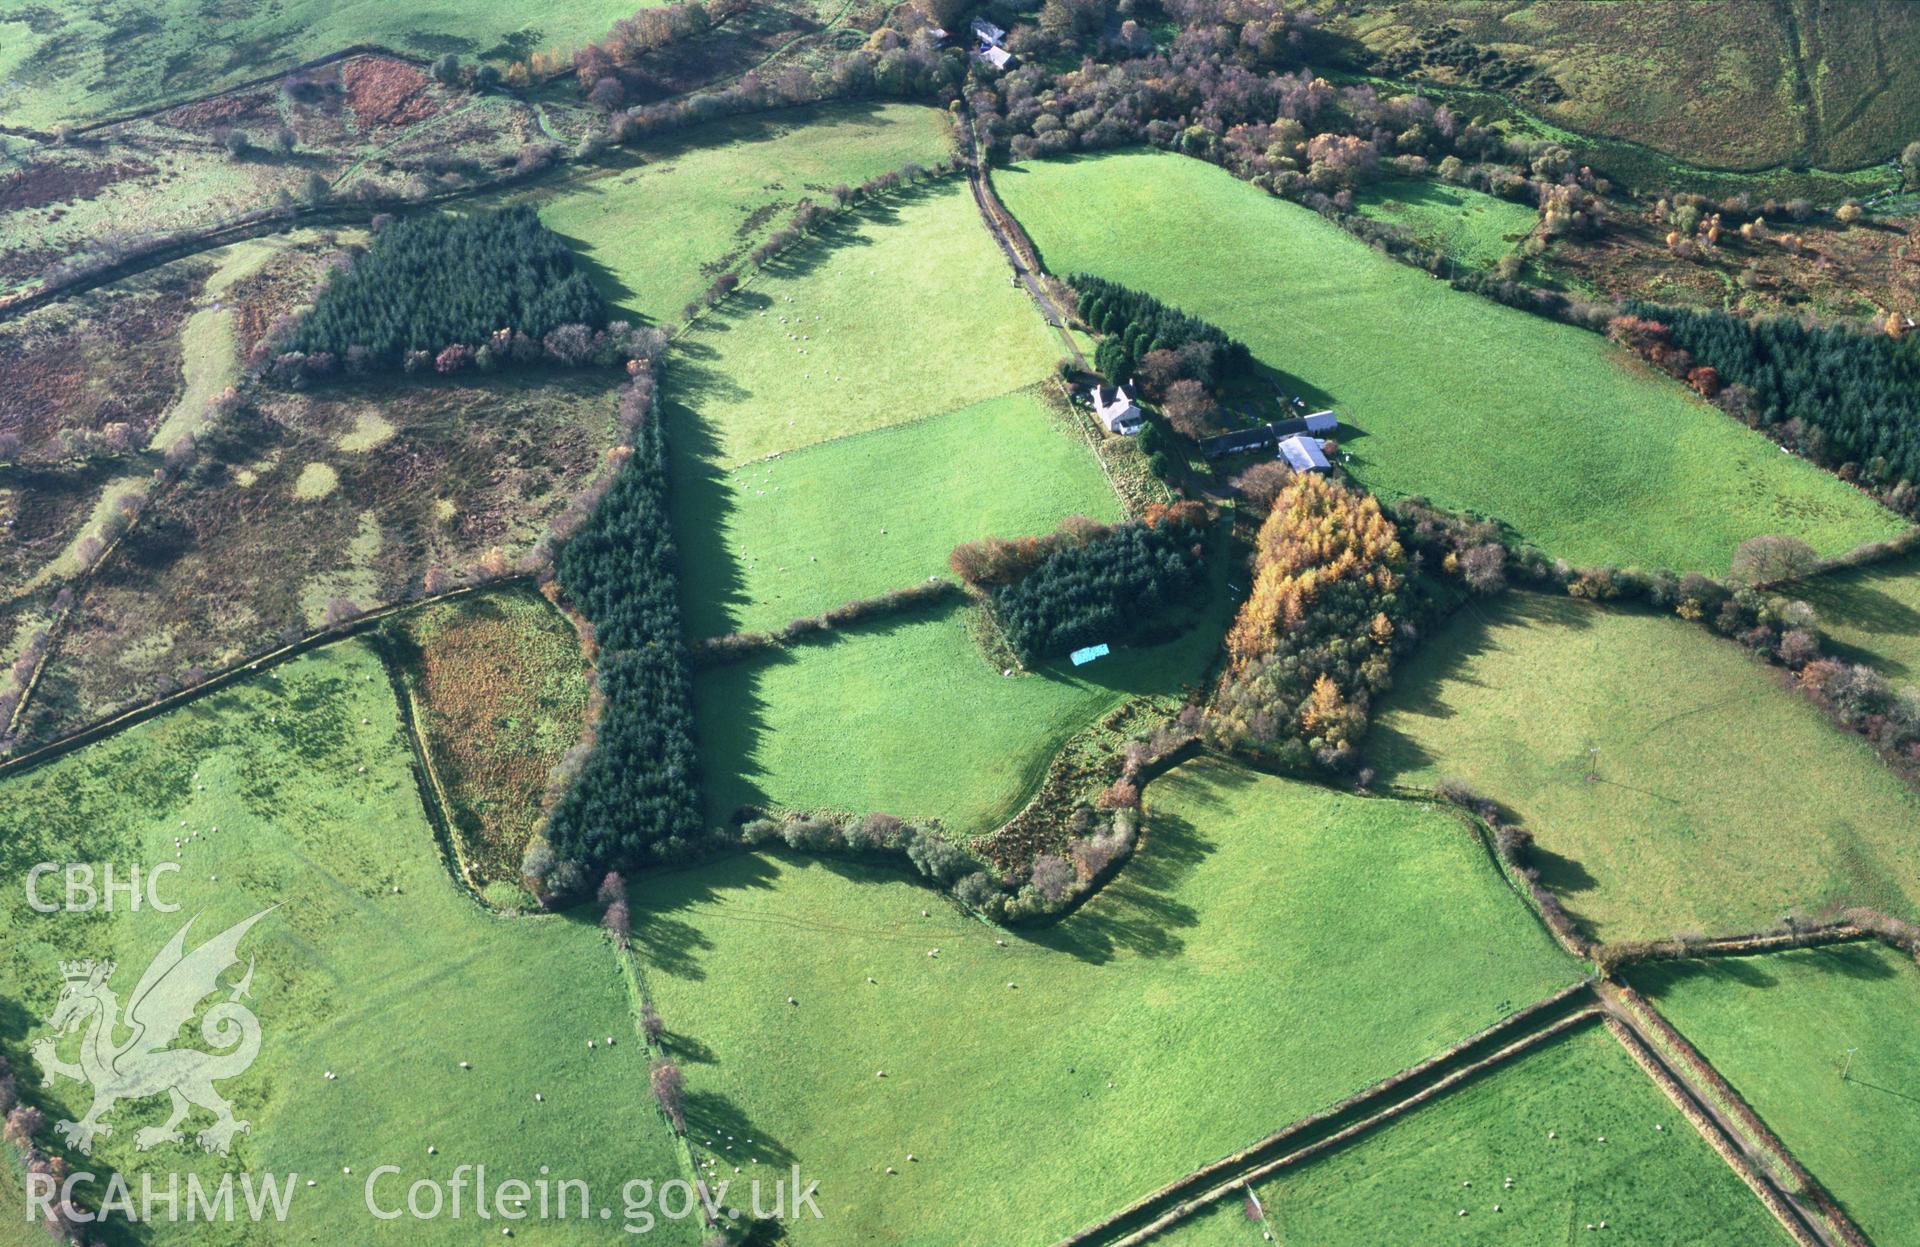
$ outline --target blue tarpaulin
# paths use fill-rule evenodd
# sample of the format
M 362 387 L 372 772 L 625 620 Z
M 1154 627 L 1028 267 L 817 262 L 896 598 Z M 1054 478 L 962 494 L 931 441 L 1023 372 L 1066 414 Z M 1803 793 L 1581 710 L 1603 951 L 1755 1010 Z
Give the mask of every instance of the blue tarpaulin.
M 1082 665 L 1109 654 L 1109 648 L 1107 644 L 1103 643 L 1073 651 L 1071 655 L 1072 662 L 1076 666 Z

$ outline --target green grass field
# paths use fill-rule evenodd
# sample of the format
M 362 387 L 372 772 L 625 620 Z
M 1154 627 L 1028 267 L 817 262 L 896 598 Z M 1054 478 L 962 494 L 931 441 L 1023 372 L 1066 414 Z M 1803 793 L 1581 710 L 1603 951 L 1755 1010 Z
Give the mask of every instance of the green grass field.
M 1488 267 L 1512 252 L 1538 222 L 1538 214 L 1526 205 L 1429 178 L 1387 180 L 1377 183 L 1356 194 L 1356 209 L 1361 215 L 1406 227 L 1421 243 L 1444 251 L 1458 261 L 1478 267 Z
M 1652 966 L 1631 976 L 1671 1022 L 1687 1036 L 1879 1247 L 1909 1247 L 1920 1242 L 1920 1191 L 1911 1180 L 1911 1158 L 1920 1147 L 1920 973 L 1912 961 L 1874 942 L 1751 957 Z M 1849 1069 L 1846 1051 L 1856 1049 Z
M 418 1177 L 448 1178 L 456 1164 L 485 1162 L 496 1176 L 577 1175 L 611 1197 L 627 1177 L 675 1178 L 681 1163 L 646 1093 L 647 1055 L 632 1025 L 629 990 L 615 954 L 593 927 L 564 917 L 508 920 L 490 915 L 451 883 L 418 798 L 388 676 L 367 647 L 354 641 L 315 653 L 0 785 L 0 996 L 0 1047 L 23 1075 L 35 1069 L 27 1052 L 61 991 L 60 960 L 112 956 L 122 964 L 110 982 L 125 1004 L 140 973 L 188 916 L 196 916 L 190 946 L 274 905 L 240 947 L 242 958 L 258 958 L 250 989 L 264 1039 L 256 1063 L 220 1087 L 252 1126 L 223 1161 L 187 1143 L 136 1152 L 135 1130 L 163 1119 L 165 1099 L 122 1103 L 88 1163 L 124 1171 L 299 1173 L 287 1226 L 181 1224 L 149 1241 L 203 1244 L 367 1241 L 374 1229 L 363 1204 L 364 1181 L 378 1164 L 402 1168 L 377 1191 L 383 1203 Z M 42 914 L 28 910 L 22 877 L 38 861 L 179 864 L 159 890 L 181 913 L 125 912 Z M 56 1120 L 85 1110 L 85 1088 L 67 1080 L 27 1090 Z M 405 1224 L 407 1241 L 466 1242 L 486 1227 L 447 1219 Z M 541 1241 L 604 1241 L 604 1226 L 531 1226 Z M 699 1235 L 683 1225 L 666 1240 L 693 1243 Z M 622 1041 L 587 1051 L 587 1037 Z M 196 1109 L 189 1132 L 213 1120 Z M 182 1046 L 201 1047 L 197 1026 Z
M 1797 585 L 1793 591 L 1817 608 L 1820 630 L 1828 639 L 1827 650 L 1841 657 L 1874 665 L 1897 684 L 1920 685 L 1920 558 L 1911 558 L 1821 577 Z
M 716 1138 L 708 1123 L 820 1179 L 824 1220 L 793 1225 L 792 1243 L 1010 1244 L 1052 1241 L 1172 1178 L 1439 1051 L 1577 977 L 1577 968 L 1554 948 L 1457 820 L 1414 804 L 1356 798 L 1207 761 L 1182 767 L 1151 785 L 1146 845 L 1116 883 L 1055 929 L 1006 936 L 896 875 L 849 862 L 760 854 L 648 877 L 635 887 L 636 943 L 651 964 L 648 981 L 689 1076 L 694 1141 Z M 739 1106 L 745 1116 L 703 1112 L 706 1100 Z
M 613 22 L 644 6 L 633 0 L 566 0 L 534 10 L 496 0 L 469 3 L 441 0 L 396 5 L 377 0 L 284 0 L 271 6 L 209 6 L 184 0 L 137 4 L 122 0 L 92 5 L 56 0 L 0 27 L 0 114 L 13 124 L 48 128 L 60 122 L 78 123 L 206 94 L 357 44 L 377 44 L 429 57 L 452 51 L 466 58 L 519 56 L 541 47 L 574 47 L 604 35 Z
M 913 161 L 929 166 L 951 154 L 951 123 L 944 111 L 905 103 L 849 103 L 732 119 L 692 129 L 674 138 L 630 149 L 644 162 L 633 168 L 595 170 L 550 191 L 534 192 L 544 223 L 573 242 L 611 304 L 650 321 L 678 318 L 683 305 L 704 291 L 721 265 L 744 255 L 783 223 L 803 196 L 828 203 L 836 183 L 856 184 Z
M 1607 1226 L 1600 1241 L 1666 1247 L 1673 1244 L 1783 1244 L 1790 1241 L 1774 1219 L 1604 1028 L 1590 1026 L 1544 1046 L 1357 1141 L 1256 1188 L 1267 1220 L 1251 1222 L 1240 1199 L 1228 1200 L 1158 1241 L 1173 1247 L 1255 1247 L 1269 1230 L 1276 1242 L 1361 1247 L 1390 1242 L 1535 1244 L 1584 1241 L 1586 1226 Z
M 913 423 L 838 440 L 749 464 L 714 479 L 683 458 L 676 473 L 677 535 L 685 552 L 683 582 L 690 631 L 696 636 L 766 628 L 846 602 L 922 582 L 931 575 L 950 576 L 946 559 L 954 545 L 989 535 L 1013 536 L 1047 531 L 1075 512 L 1111 522 L 1123 518 L 1120 504 L 1080 431 L 1052 412 L 1038 392 L 1028 389 Z
M 1006 820 L 1029 798 L 1050 760 L 1068 738 L 1132 695 L 1176 694 L 1201 679 L 1226 627 L 1226 608 L 1218 570 L 1204 621 L 1161 645 L 1116 648 L 1111 656 L 1077 669 L 1063 660 L 1008 678 L 990 664 L 968 629 L 966 608 L 938 606 L 842 631 L 834 639 L 699 672 L 696 682 L 696 718 L 703 746 L 710 819 L 720 822 L 741 804 L 895 813 L 904 817 L 938 817 L 956 837 L 986 833 Z
M 962 179 L 950 178 L 831 222 L 814 242 L 795 248 L 681 340 L 669 384 L 669 403 L 698 413 L 707 443 L 685 447 L 724 469 L 826 440 L 957 409 L 1045 378 L 1062 350 L 1026 294 L 1012 286 L 1010 274 Z
M 1353 472 L 1370 488 L 1389 497 L 1416 494 L 1503 520 L 1549 552 L 1577 563 L 1616 562 L 1723 572 L 1738 542 L 1760 533 L 1794 533 L 1830 554 L 1901 530 L 1897 517 L 1808 463 L 1795 459 L 1591 334 L 1471 296 L 1378 254 L 1304 208 L 1278 200 L 1212 166 L 1168 153 L 1133 153 L 1025 166 L 995 173 L 996 185 L 1055 273 L 1086 271 L 1140 287 L 1241 337 L 1264 364 L 1290 375 L 1278 383 L 1332 404 L 1361 435 L 1344 443 Z
M 1365 747 L 1386 775 L 1416 784 L 1454 775 L 1507 807 L 1538 838 L 1545 877 L 1573 912 L 1604 940 L 1663 937 L 1688 928 L 1727 934 L 1769 927 L 1791 909 L 1807 915 L 1832 902 L 1872 905 L 1910 916 L 1920 912 L 1920 799 L 1887 770 L 1865 742 L 1842 732 L 1737 646 L 1691 623 L 1657 615 L 1602 609 L 1571 599 L 1517 593 L 1458 615 L 1398 672 Z

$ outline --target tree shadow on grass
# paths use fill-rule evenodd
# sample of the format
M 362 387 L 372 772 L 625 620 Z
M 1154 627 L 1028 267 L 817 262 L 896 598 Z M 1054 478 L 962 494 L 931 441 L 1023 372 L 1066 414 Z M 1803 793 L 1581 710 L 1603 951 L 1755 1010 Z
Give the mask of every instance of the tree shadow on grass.
M 781 868 L 757 853 L 742 852 L 680 866 L 650 869 L 637 876 L 629 891 L 632 920 L 631 943 L 647 969 L 690 981 L 702 981 L 706 976 L 700 960 L 715 946 L 698 924 L 678 915 L 683 910 L 725 903 L 734 892 L 773 889 Z M 597 917 L 597 906 L 580 906 L 571 915 L 581 921 Z
M 750 1179 L 757 1176 L 784 1177 L 784 1170 L 799 1159 L 793 1152 L 753 1123 L 745 1111 L 728 1097 L 711 1091 L 689 1090 L 685 1102 L 688 1140 L 698 1161 L 711 1154 L 719 1159 L 720 1178 L 729 1181 Z M 730 1171 L 736 1165 L 741 1171 L 737 1176 Z M 774 1166 L 774 1173 L 768 1174 L 768 1166 Z
M 1198 911 L 1177 895 L 1191 873 L 1217 846 L 1193 823 L 1168 813 L 1152 813 L 1142 845 L 1114 880 L 1097 896 L 1055 928 L 1023 935 L 1029 942 L 1095 964 L 1106 964 L 1122 951 L 1144 957 L 1163 958 L 1179 956 L 1187 946 L 1179 932 L 1199 924 Z M 1215 786 L 1231 786 L 1254 783 L 1253 775 L 1220 767 L 1221 774 L 1233 776 Z
M 659 1046 L 666 1055 L 680 1063 L 716 1064 L 719 1058 L 710 1047 L 692 1035 L 672 1030 L 664 1030 L 658 1042 Z

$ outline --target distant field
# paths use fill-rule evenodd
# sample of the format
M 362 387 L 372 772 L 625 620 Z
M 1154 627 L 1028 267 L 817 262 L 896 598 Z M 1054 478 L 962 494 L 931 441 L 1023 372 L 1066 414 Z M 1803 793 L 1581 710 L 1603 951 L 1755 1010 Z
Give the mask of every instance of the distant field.
M 1317 400 L 1330 402 L 1361 435 L 1342 444 L 1357 477 L 1388 497 L 1415 494 L 1501 519 L 1550 552 L 1578 563 L 1615 562 L 1724 572 L 1738 542 L 1760 533 L 1795 533 L 1830 553 L 1901 530 L 1896 517 L 1813 466 L 1794 458 L 1591 334 L 1467 295 L 1370 249 L 1302 207 L 1278 200 L 1210 165 L 1169 153 L 1136 153 L 1031 165 L 996 173 L 996 184 L 1055 272 L 1087 271 L 1145 289 L 1244 338 L 1262 363 L 1299 379 Z
M 1009 272 L 962 179 L 949 178 L 882 205 L 839 218 L 816 241 L 797 248 L 683 338 L 668 384 L 669 411 L 691 409 L 705 426 L 699 439 L 681 438 L 682 448 L 724 469 L 826 440 L 960 408 L 1042 380 L 1062 351 L 1025 292 L 1011 286 Z
M 1829 638 L 1828 651 L 1875 666 L 1898 685 L 1920 685 L 1920 557 L 1908 559 L 1818 578 L 1796 586 L 1793 592 L 1817 607 L 1820 630 Z
M 644 162 L 633 168 L 596 170 L 554 189 L 534 192 L 544 222 L 576 245 L 610 304 L 651 321 L 678 319 L 683 305 L 704 291 L 721 268 L 749 252 L 783 223 L 803 196 L 829 203 L 835 184 L 854 185 L 913 161 L 930 166 L 951 154 L 951 120 L 937 108 L 899 103 L 851 103 L 732 119 L 692 129 L 673 138 L 631 149 Z
M 1911 961 L 1874 942 L 1764 956 L 1663 965 L 1635 973 L 1632 979 L 1709 1060 L 1880 1247 L 1909 1247 L 1920 1242 L 1920 1191 L 1911 1180 L 1911 1159 L 1920 1148 L 1920 972 Z
M 53 0 L 0 26 L 0 113 L 14 124 L 47 128 L 61 122 L 77 123 L 210 93 L 355 44 L 372 43 L 429 57 L 452 51 L 464 57 L 514 58 L 543 47 L 572 47 L 605 34 L 612 22 L 645 5 L 634 0 L 559 0 L 535 10 L 497 0 L 426 0 L 399 6 L 379 0 L 285 0 L 271 6 L 208 6 L 188 0 L 161 0 L 145 5 L 116 0 L 92 6 L 72 0 Z
M 533 591 L 522 588 L 471 595 L 427 606 L 395 619 L 390 626 L 394 653 L 402 664 L 418 708 L 419 725 L 452 801 L 451 820 L 478 878 L 512 891 L 520 886 L 519 862 L 541 809 L 549 772 L 585 733 L 589 698 L 589 670 L 573 625 Z
M 1361 1139 L 1256 1188 L 1267 1217 L 1263 1224 L 1247 1220 L 1242 1199 L 1227 1200 L 1159 1241 L 1170 1247 L 1255 1247 L 1270 1230 L 1274 1242 L 1369 1247 L 1388 1242 L 1534 1244 L 1583 1241 L 1586 1226 L 1605 1223 L 1604 1241 L 1663 1247 L 1683 1243 L 1785 1244 L 1790 1241 L 1770 1214 L 1604 1028 L 1591 1026 L 1532 1052 Z
M 1460 262 L 1486 268 L 1512 252 L 1539 221 L 1538 213 L 1529 206 L 1429 178 L 1389 180 L 1375 184 L 1356 196 L 1356 208 L 1363 216 L 1404 226 L 1424 245 L 1442 250 Z
M 636 936 L 664 1022 L 680 1043 L 692 1095 L 696 1152 L 795 1163 L 820 1180 L 824 1220 L 792 1224 L 792 1243 L 1047 1243 L 1189 1170 L 1453 1044 L 1578 977 L 1455 820 L 1412 804 L 1362 800 L 1209 762 L 1182 767 L 1152 785 L 1146 847 L 1113 885 L 1053 930 L 1005 936 L 899 876 L 853 863 L 761 854 L 647 876 L 635 889 Z
M 1225 629 L 1225 610 L 1215 609 L 1204 623 L 1163 644 L 1142 648 L 1117 647 L 1113 655 L 1077 669 L 1062 661 L 1011 679 L 992 667 L 968 631 L 965 609 L 947 607 L 895 616 L 765 658 L 710 668 L 696 678 L 697 721 L 702 740 L 710 820 L 722 821 L 740 804 L 887 812 L 906 817 L 939 817 L 953 835 L 967 837 L 993 830 L 1027 800 L 1049 761 L 1070 736 L 1131 695 L 1177 693 L 1201 679 Z
M 612 1194 L 626 1178 L 678 1176 L 679 1160 L 646 1091 L 647 1055 L 633 1028 L 628 990 L 614 953 L 594 928 L 566 917 L 506 920 L 485 912 L 451 882 L 418 797 L 390 683 L 369 647 L 349 642 L 316 653 L 0 785 L 0 997 L 7 1022 L 0 1043 L 28 1093 L 56 1119 L 83 1113 L 89 1094 L 78 1082 L 40 1083 L 28 1051 L 61 990 L 60 960 L 112 956 L 121 963 L 111 982 L 124 1006 L 146 965 L 189 916 L 197 915 L 188 948 L 257 912 L 278 905 L 246 938 L 228 985 L 257 957 L 250 989 L 263 1037 L 257 1062 L 220 1087 L 252 1125 L 223 1160 L 189 1143 L 136 1152 L 135 1131 L 166 1116 L 165 1097 L 121 1103 L 91 1162 L 132 1173 L 247 1171 L 300 1174 L 287 1227 L 182 1223 L 137 1241 L 204 1244 L 371 1241 L 362 1189 L 376 1164 L 399 1165 L 381 1200 L 421 1176 L 447 1180 L 456 1164 L 486 1163 L 492 1175 L 537 1177 L 542 1164 Z M 22 875 L 39 860 L 181 865 L 159 888 L 182 912 L 31 913 Z M 406 1224 L 407 1242 L 472 1242 L 477 1231 L 470 1217 Z M 605 1242 L 604 1226 L 543 1224 L 541 1241 Z M 690 1244 L 700 1237 L 684 1224 L 665 1241 Z M 188 1131 L 211 1124 L 212 1114 L 195 1109 Z M 0 1219 L 18 1223 L 22 1210 L 9 1200 Z M 205 1050 L 196 1024 L 182 1046 Z M 589 1052 L 586 1038 L 622 1040 Z
M 1365 747 L 1386 774 L 1414 784 L 1455 776 L 1511 809 L 1544 848 L 1543 874 L 1572 912 L 1605 940 L 1664 936 L 1689 928 L 1727 934 L 1770 926 L 1791 910 L 1808 915 L 1833 902 L 1868 904 L 1910 916 L 1920 913 L 1920 800 L 1886 769 L 1866 743 L 1839 730 L 1734 644 L 1680 619 L 1598 608 L 1570 599 L 1517 593 L 1461 614 L 1399 670 Z
M 767 628 L 859 598 L 949 575 L 947 557 L 954 545 L 989 535 L 1014 536 L 1048 531 L 1069 514 L 1085 514 L 1107 522 L 1123 518 L 1120 504 L 1079 430 L 1050 411 L 1040 394 L 1028 389 L 917 422 L 845 438 L 746 465 L 718 478 L 702 478 L 696 466 L 684 464 L 675 499 L 683 517 L 675 532 L 685 554 L 682 579 L 690 630 L 695 636 Z
M 1636 0 L 1632 3 L 1593 3 L 1589 0 L 1500 0 L 1472 5 L 1433 0 L 1367 0 L 1344 25 L 1377 52 L 1409 47 L 1443 24 L 1460 29 L 1468 42 L 1541 70 L 1557 84 L 1565 98 L 1540 103 L 1523 87 L 1518 99 L 1549 119 L 1572 129 L 1639 142 L 1686 160 L 1724 169 L 1757 169 L 1789 163 L 1845 170 L 1888 159 L 1912 138 L 1912 112 L 1920 103 L 1920 71 L 1912 52 L 1920 38 L 1920 16 L 1906 0 L 1851 0 L 1845 6 L 1807 0 L 1762 5 L 1748 0 Z M 1458 74 L 1443 64 L 1429 70 L 1441 81 L 1455 80 Z

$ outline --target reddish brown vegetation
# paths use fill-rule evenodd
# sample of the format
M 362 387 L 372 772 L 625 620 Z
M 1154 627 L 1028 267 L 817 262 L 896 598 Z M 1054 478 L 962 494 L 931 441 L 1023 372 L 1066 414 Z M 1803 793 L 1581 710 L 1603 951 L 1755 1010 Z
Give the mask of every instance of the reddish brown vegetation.
M 168 112 L 160 118 L 160 123 L 176 129 L 199 131 L 240 124 L 247 121 L 260 122 L 274 119 L 270 96 L 263 93 L 224 95 L 183 105 Z
M 356 119 L 366 127 L 416 124 L 441 110 L 441 104 L 429 89 L 431 80 L 425 71 L 407 62 L 380 57 L 368 57 L 351 61 L 342 68 L 341 79 L 346 91 L 348 105 Z
M 62 160 L 49 160 L 0 176 L 0 212 L 15 212 L 94 198 L 101 190 L 121 181 L 151 175 L 158 171 L 155 166 L 137 158 L 94 164 L 68 163 Z

